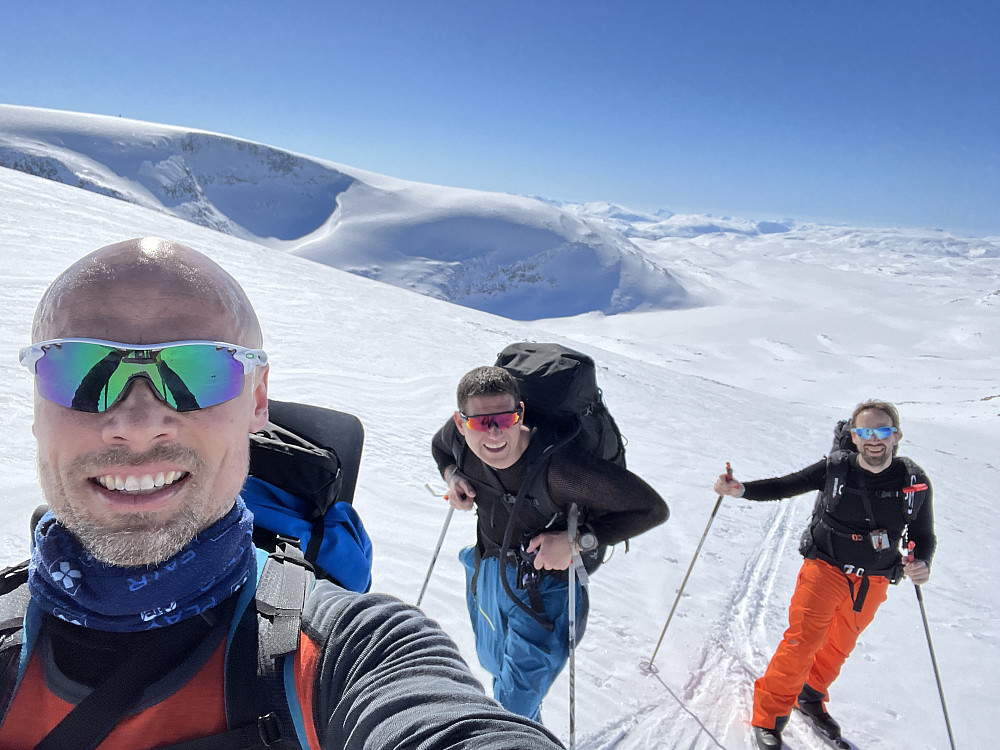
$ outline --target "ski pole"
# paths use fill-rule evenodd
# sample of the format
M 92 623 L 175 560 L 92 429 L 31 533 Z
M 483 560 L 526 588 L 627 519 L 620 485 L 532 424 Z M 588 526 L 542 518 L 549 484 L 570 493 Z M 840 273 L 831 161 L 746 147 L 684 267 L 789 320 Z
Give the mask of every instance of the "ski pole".
M 721 493 L 717 499 L 703 534 L 698 544 L 694 555 L 679 589 L 659 638 L 658 642 L 648 662 L 640 662 L 640 668 L 643 672 L 652 674 L 656 671 L 653 664 L 682 595 L 687 582 L 716 515 L 720 507 L 723 497 Z M 732 469 L 730 463 L 726 462 L 726 477 L 732 479 Z
M 454 507 L 450 506 L 447 514 L 431 561 L 417 600 L 416 606 L 420 606 L 423 597 L 428 585 L 432 572 L 435 565 L 449 526 L 454 511 Z M 434 496 L 448 498 L 447 494 L 441 496 L 433 490 L 428 483 L 424 485 Z
M 579 517 L 579 509 L 574 502 L 570 507 L 568 518 L 568 527 L 567 531 L 570 545 L 571 558 L 568 570 L 568 623 L 569 669 L 569 750 L 575 750 L 575 658 L 576 636 L 576 565 L 578 557 L 575 551 Z
M 914 583 L 915 594 L 918 601 L 925 633 L 943 712 L 950 743 L 952 750 L 956 749 L 941 680 L 930 631 L 921 586 Z M 907 562 L 912 562 L 914 558 L 912 553 L 915 543 L 911 541 L 908 544 L 909 553 L 907 557 Z

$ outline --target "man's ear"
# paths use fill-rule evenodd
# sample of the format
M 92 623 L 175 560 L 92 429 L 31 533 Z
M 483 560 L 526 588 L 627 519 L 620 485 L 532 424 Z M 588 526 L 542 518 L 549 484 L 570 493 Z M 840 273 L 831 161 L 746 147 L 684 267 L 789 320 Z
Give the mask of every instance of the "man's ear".
M 466 430 L 464 422 L 460 415 L 460 412 L 456 410 L 453 414 L 453 419 L 460 434 L 464 437 L 466 434 Z
M 268 403 L 268 387 L 269 365 L 260 369 L 260 375 L 256 370 L 253 376 L 253 390 L 254 412 L 251 420 L 249 432 L 256 432 L 264 428 L 269 418 Z

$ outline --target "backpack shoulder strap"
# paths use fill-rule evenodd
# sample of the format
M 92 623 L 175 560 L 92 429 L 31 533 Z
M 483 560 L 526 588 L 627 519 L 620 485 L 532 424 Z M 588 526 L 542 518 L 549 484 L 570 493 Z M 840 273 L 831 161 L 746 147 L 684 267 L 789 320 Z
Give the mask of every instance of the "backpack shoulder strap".
M 826 512 L 832 511 L 839 503 L 845 489 L 852 453 L 846 450 L 835 450 L 828 455 L 826 461 L 826 483 L 823 490 L 818 493 L 814 510 L 814 519 Z
M 909 493 L 902 493 L 904 498 L 904 518 L 907 524 L 911 523 L 918 514 L 929 490 L 924 489 Z M 908 457 L 900 456 L 905 466 L 908 478 L 908 486 L 913 486 L 921 484 L 929 485 L 928 477 L 921 467 Z
M 229 730 L 212 736 L 170 745 L 161 750 L 301 750 L 309 746 L 292 671 L 294 664 L 293 656 L 299 645 L 301 614 L 314 581 L 311 567 L 296 547 L 286 540 L 279 540 L 276 551 L 272 553 L 257 549 L 259 580 L 255 590 L 250 586 L 241 594 L 226 646 L 226 707 Z
M 507 558 L 511 545 L 515 518 L 528 493 L 538 478 L 544 474 L 551 456 L 569 444 L 580 431 L 579 421 L 574 430 L 563 436 L 556 442 L 545 447 L 539 455 L 530 462 L 524 481 L 517 494 L 506 529 L 500 552 L 501 566 Z M 514 604 L 524 611 L 550 632 L 554 629 L 554 624 L 543 614 L 536 612 L 530 607 L 524 604 L 512 591 L 506 575 L 501 574 L 500 578 L 503 589 Z
M 24 622 L 30 598 L 27 582 L 28 560 L 0 571 L 0 724 L 7 712 L 20 676 L 22 645 L 24 641 Z

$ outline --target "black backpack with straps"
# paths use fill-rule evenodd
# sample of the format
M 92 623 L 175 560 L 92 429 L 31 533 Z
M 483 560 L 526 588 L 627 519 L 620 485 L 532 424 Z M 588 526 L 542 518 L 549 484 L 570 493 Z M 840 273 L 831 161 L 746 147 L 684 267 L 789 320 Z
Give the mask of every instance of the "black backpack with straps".
M 255 524 L 254 541 L 258 548 L 259 582 L 233 633 L 226 665 L 226 709 L 230 730 L 221 734 L 168 746 L 167 750 L 293 750 L 302 747 L 297 738 L 300 707 L 289 705 L 299 699 L 289 692 L 280 669 L 284 658 L 298 649 L 302 608 L 314 581 L 315 564 L 308 559 L 319 551 L 319 541 L 305 557 L 298 547 L 298 540 Z M 271 422 L 263 432 L 251 436 L 251 474 L 303 499 L 318 510 L 306 519 L 314 530 L 313 541 L 324 537 L 323 514 L 339 502 L 350 503 L 354 495 L 365 432 L 355 416 L 313 406 L 270 400 Z M 24 617 L 30 598 L 27 585 L 28 560 L 0 571 L 0 724 L 10 704 L 19 667 Z M 102 732 L 96 724 L 108 721 L 88 709 L 70 722 L 56 726 L 52 743 L 41 747 L 84 747 L 82 732 Z M 102 712 L 113 712 L 111 728 L 126 711 L 142 685 L 127 692 L 108 686 L 97 701 Z M 32 514 L 31 531 L 47 508 L 43 504 Z M 350 557 L 357 565 L 370 565 L 358 551 Z M 337 570 L 318 572 L 336 582 Z
M 585 455 L 597 457 L 625 467 L 625 440 L 604 402 L 602 392 L 597 383 L 595 361 L 587 355 L 559 344 L 519 342 L 510 345 L 501 351 L 495 364 L 507 370 L 517 382 L 526 406 L 526 424 L 533 425 L 544 422 L 563 435 L 572 434 L 570 449 Z

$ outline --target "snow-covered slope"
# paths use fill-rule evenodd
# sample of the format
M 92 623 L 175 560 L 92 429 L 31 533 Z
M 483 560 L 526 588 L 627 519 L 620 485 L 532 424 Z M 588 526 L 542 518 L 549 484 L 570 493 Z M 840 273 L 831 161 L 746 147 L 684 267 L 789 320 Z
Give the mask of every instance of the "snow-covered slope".
M 0 105 L 0 165 L 178 216 L 207 227 L 431 296 L 521 320 L 598 310 L 604 313 L 689 306 L 694 302 L 663 266 L 639 252 L 632 242 L 600 221 L 592 221 L 538 199 L 407 182 L 222 135 L 118 118 Z
M 780 474 L 813 462 L 828 449 L 831 424 L 863 396 L 882 395 L 899 400 L 904 417 L 904 450 L 925 466 L 934 481 L 940 548 L 924 597 L 959 747 L 991 748 L 994 727 L 982 699 L 1000 662 L 1000 606 L 989 575 L 990 550 L 1000 531 L 993 493 L 1000 480 L 997 464 L 1000 344 L 996 335 L 997 259 L 858 251 L 847 255 L 822 232 L 761 244 L 721 235 L 681 245 L 669 238 L 648 249 L 683 261 L 683 275 L 712 291 L 717 304 L 698 311 L 666 311 L 521 323 L 464 308 L 311 263 L 153 211 L 8 170 L 0 170 L 0 400 L 5 417 L 0 450 L 7 485 L 0 523 L 3 563 L 27 554 L 26 519 L 39 499 L 30 431 L 31 381 L 17 364 L 17 348 L 27 339 L 33 307 L 50 279 L 84 252 L 126 237 L 157 233 L 189 244 L 212 255 L 245 285 L 261 316 L 273 364 L 272 395 L 356 412 L 368 428 L 356 504 L 375 542 L 375 588 L 414 601 L 447 510 L 423 485 L 440 486 L 429 453 L 430 436 L 450 412 L 456 380 L 514 339 L 561 340 L 596 356 L 607 401 L 628 438 L 629 466 L 662 492 L 673 510 L 670 522 L 634 540 L 629 555 L 620 549 L 592 580 L 592 617 L 577 659 L 578 746 L 583 750 L 745 749 L 752 679 L 761 673 L 784 627 L 786 606 L 798 565 L 797 538 L 809 515 L 811 498 L 766 504 L 726 501 L 715 520 L 657 660 L 658 675 L 645 677 L 637 667 L 651 652 L 715 501 L 710 484 L 727 459 L 741 479 Z M 834 687 L 831 708 L 859 746 L 939 750 L 948 743 L 919 615 L 910 583 L 895 589 Z M 455 515 L 423 606 L 453 635 L 480 678 L 464 604 L 458 549 L 474 538 L 472 515 Z M 563 674 L 544 705 L 545 722 L 566 737 L 567 683 Z M 825 747 L 793 718 L 787 741 L 795 749 Z

